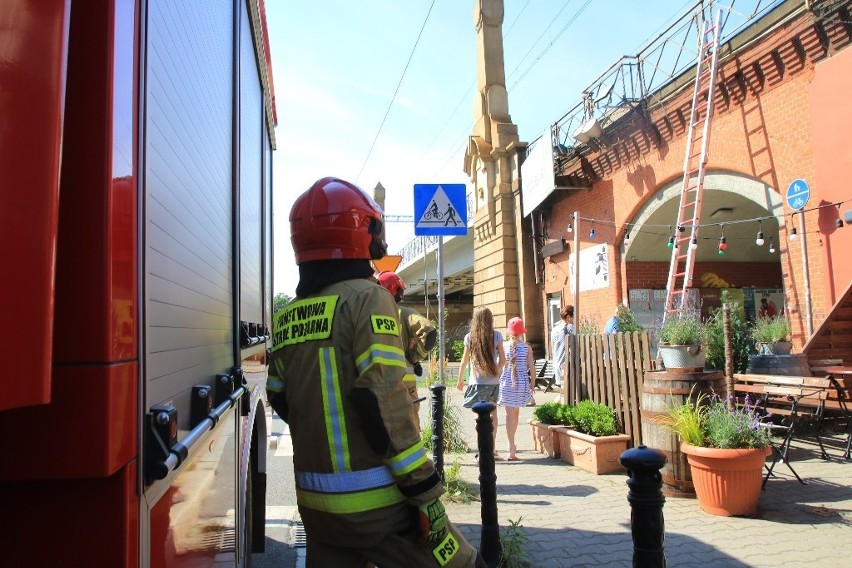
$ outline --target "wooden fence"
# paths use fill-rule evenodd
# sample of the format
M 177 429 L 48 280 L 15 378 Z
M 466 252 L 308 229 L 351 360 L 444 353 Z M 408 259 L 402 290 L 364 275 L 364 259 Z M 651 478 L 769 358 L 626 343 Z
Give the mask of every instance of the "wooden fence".
M 633 447 L 642 444 L 640 417 L 644 371 L 654 370 L 655 366 L 650 354 L 650 344 L 647 331 L 622 333 L 568 336 L 570 348 L 579 350 L 579 374 L 575 370 L 569 350 L 568 363 L 568 380 L 566 396 L 570 401 L 589 399 L 614 409 L 624 432 L 632 437 Z

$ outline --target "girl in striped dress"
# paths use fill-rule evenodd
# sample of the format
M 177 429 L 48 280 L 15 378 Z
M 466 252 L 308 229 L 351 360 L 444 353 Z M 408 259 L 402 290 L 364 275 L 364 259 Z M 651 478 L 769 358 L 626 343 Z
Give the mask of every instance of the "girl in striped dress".
M 506 429 L 508 441 L 508 461 L 517 461 L 515 439 L 519 418 L 519 408 L 527 405 L 533 395 L 533 386 L 532 379 L 535 375 L 535 369 L 534 358 L 530 346 L 523 340 L 522 336 L 526 331 L 523 321 L 516 317 L 509 320 L 508 325 L 507 337 L 503 344 L 507 363 L 500 378 L 499 404 L 505 407 L 506 415 Z

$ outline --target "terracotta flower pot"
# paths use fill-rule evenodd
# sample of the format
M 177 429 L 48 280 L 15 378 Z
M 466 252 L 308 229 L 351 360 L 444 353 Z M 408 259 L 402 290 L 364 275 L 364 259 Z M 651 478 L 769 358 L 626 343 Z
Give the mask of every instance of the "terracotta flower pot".
M 554 458 L 560 458 L 560 453 L 559 441 L 554 432 L 561 426 L 542 423 L 531 419 L 530 424 L 532 429 L 532 433 L 534 448 L 549 457 Z
M 619 434 L 608 436 L 593 436 L 576 431 L 566 427 L 558 427 L 555 431 L 555 435 L 558 439 L 560 459 L 565 462 L 595 474 L 604 474 L 625 471 L 619 460 L 621 454 L 625 451 L 630 440 L 630 436 L 623 434 Z
M 757 506 L 761 492 L 763 469 L 766 456 L 770 455 L 772 449 L 768 446 L 763 449 L 726 449 L 699 447 L 683 442 L 680 449 L 686 455 L 692 472 L 692 477 L 699 506 L 707 513 L 724 516 L 754 516 L 757 512 Z

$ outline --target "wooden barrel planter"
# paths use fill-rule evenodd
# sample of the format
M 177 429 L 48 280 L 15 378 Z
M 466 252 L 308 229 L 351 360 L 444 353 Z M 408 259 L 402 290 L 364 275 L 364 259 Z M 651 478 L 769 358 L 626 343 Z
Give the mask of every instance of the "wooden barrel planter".
M 751 374 L 775 375 L 790 376 L 811 376 L 810 367 L 808 361 L 807 356 L 803 354 L 795 354 L 791 355 L 754 355 L 750 357 L 747 372 Z
M 691 471 L 686 455 L 681 452 L 680 441 L 668 426 L 658 423 L 659 418 L 665 415 L 670 406 L 684 403 L 690 396 L 696 397 L 702 393 L 709 395 L 714 392 L 723 397 L 725 392 L 724 376 L 721 371 L 682 371 L 669 369 L 665 371 L 645 372 L 641 404 L 641 421 L 642 441 L 647 447 L 659 450 L 665 454 L 667 461 L 662 471 L 663 495 L 675 497 L 695 497 Z

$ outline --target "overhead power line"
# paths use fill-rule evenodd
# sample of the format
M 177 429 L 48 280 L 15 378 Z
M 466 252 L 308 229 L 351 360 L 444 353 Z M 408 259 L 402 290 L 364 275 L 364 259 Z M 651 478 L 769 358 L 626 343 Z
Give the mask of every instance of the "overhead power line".
M 369 159 L 395 100 L 418 45 L 435 3 L 435 0 L 433 0 L 427 12 L 411 52 L 406 63 L 401 76 L 382 120 L 358 174 L 356 178 L 356 184 L 358 183 L 366 165 Z

